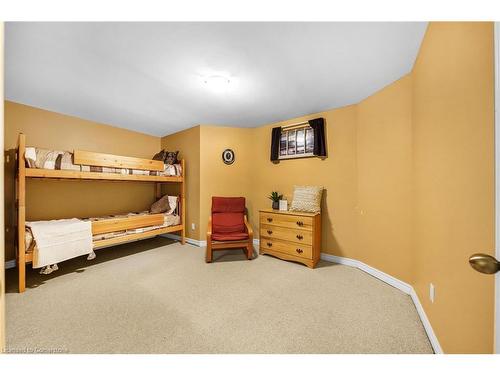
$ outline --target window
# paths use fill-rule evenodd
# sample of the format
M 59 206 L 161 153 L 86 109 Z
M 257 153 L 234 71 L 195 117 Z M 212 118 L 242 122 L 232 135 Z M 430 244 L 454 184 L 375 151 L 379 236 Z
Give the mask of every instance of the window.
M 327 157 L 326 142 L 325 125 L 324 118 L 318 118 L 282 127 L 281 126 L 273 127 L 271 133 L 270 162 L 279 163 L 279 160 L 309 157 L 318 157 L 323 159 Z
M 281 132 L 279 148 L 279 159 L 283 159 L 305 157 L 313 156 L 314 142 L 314 135 L 313 130 L 307 123 L 302 126 L 295 126 L 292 128 L 283 128 Z

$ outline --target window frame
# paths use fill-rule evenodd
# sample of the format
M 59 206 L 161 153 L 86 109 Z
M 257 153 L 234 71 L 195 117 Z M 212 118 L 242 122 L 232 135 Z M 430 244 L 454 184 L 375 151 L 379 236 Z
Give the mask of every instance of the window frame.
M 280 135 L 279 148 L 278 156 L 278 160 L 305 158 L 313 157 L 315 156 L 313 152 L 306 152 L 307 148 L 307 131 L 311 132 L 312 136 L 312 142 L 314 146 L 314 133 L 312 127 L 307 123 L 289 128 L 282 128 Z M 297 143 L 297 131 L 301 131 L 299 130 L 304 130 L 304 152 L 298 154 L 296 153 L 298 144 Z M 294 154 L 288 154 L 289 150 L 288 146 L 290 133 L 295 132 L 294 147 Z M 285 153 L 286 154 L 282 155 L 282 148 L 281 146 L 282 138 L 285 133 L 286 144 L 285 149 Z

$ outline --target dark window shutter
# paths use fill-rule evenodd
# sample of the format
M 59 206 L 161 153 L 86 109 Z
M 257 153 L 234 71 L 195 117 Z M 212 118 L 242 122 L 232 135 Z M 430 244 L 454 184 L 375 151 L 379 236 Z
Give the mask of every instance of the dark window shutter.
M 308 120 L 309 124 L 313 130 L 314 134 L 314 143 L 313 154 L 317 156 L 324 157 L 327 155 L 326 150 L 326 139 L 324 125 L 324 118 L 316 118 L 318 119 Z
M 271 149 L 271 153 L 270 160 L 274 162 L 277 162 L 279 158 L 279 149 L 281 133 L 281 127 L 276 127 L 272 129 Z

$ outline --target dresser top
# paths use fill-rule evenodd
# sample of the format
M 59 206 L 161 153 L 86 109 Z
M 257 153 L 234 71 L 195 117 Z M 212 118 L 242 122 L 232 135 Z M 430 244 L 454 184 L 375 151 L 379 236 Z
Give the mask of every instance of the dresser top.
M 260 209 L 260 212 L 262 212 L 278 214 L 288 215 L 301 216 L 313 217 L 320 214 L 319 212 L 317 213 L 306 212 L 294 211 L 286 211 L 274 209 Z

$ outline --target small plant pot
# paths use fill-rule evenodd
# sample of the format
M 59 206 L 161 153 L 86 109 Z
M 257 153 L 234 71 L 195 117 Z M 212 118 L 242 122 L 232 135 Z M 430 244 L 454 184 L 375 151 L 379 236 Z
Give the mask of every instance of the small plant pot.
M 277 210 L 278 208 L 279 210 L 279 201 L 273 201 L 272 204 L 272 208 Z

